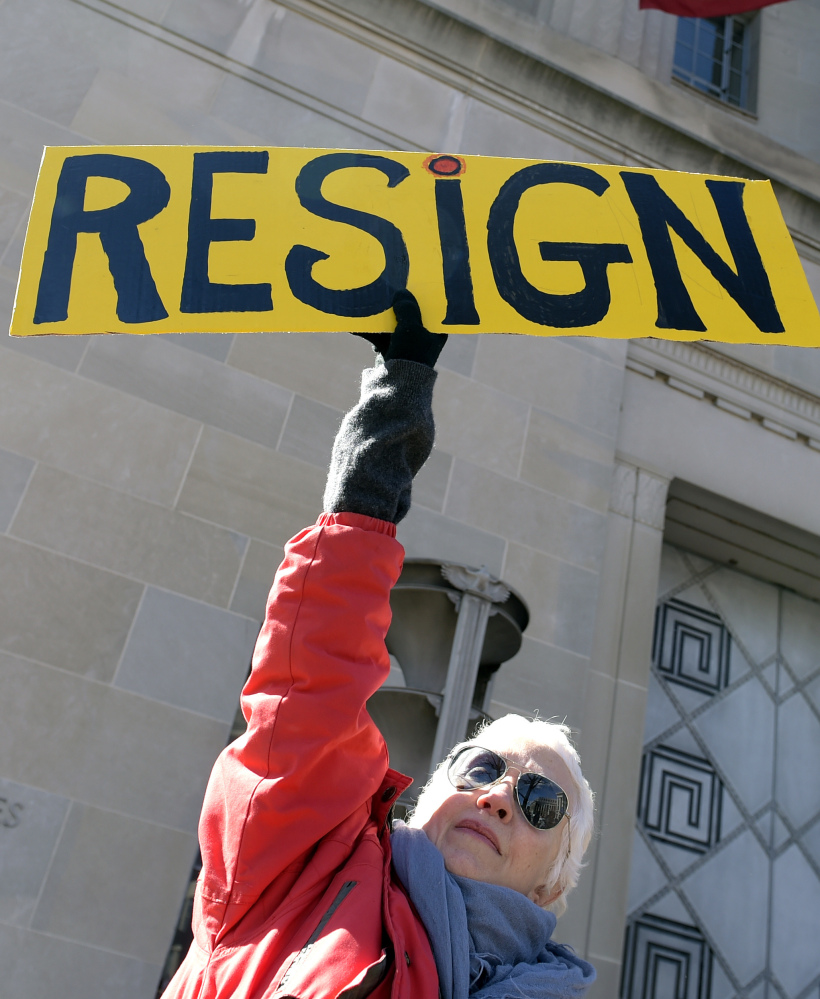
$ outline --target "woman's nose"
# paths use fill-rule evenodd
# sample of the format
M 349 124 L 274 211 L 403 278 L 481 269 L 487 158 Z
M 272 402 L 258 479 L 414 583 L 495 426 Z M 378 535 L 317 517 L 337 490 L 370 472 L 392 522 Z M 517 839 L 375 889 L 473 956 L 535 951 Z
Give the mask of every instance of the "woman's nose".
M 477 806 L 495 815 L 503 821 L 509 821 L 513 813 L 513 799 L 515 784 L 515 779 L 513 775 L 508 775 L 485 789 L 479 796 L 476 802 Z

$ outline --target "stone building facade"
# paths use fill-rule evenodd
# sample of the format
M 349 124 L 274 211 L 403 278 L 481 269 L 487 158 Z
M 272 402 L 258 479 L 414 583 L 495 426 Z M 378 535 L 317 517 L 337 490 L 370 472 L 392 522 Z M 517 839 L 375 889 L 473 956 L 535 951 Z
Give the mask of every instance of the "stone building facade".
M 398 532 L 410 556 L 485 565 L 522 595 L 532 613 L 521 651 L 498 673 L 491 708 L 568 718 L 597 799 L 598 829 L 585 874 L 558 931 L 599 969 L 594 999 L 816 998 L 820 973 L 815 936 L 820 917 L 820 504 L 820 355 L 811 350 L 698 343 L 454 336 L 442 357 L 436 401 L 439 446 L 419 478 L 413 510 Z M 330 443 L 370 353 L 366 344 L 341 335 L 170 336 L 3 339 L 0 347 L 0 994 L 8 999 L 152 999 L 195 860 L 197 813 L 210 766 L 228 737 L 268 588 L 286 539 L 318 513 Z M 622 164 L 771 178 L 815 295 L 820 295 L 820 1 L 793 0 L 764 9 L 730 29 L 743 41 L 743 86 L 716 81 L 714 66 L 685 81 L 685 40 L 677 18 L 620 0 L 0 0 L 0 315 L 10 318 L 28 207 L 45 144 L 255 144 L 427 150 Z

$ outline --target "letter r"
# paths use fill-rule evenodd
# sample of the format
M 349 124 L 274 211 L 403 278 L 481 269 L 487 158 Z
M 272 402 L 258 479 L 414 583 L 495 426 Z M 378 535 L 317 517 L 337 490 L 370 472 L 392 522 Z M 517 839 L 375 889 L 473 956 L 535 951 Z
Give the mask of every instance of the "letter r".
M 138 158 L 99 153 L 69 156 L 65 161 L 58 181 L 50 231 L 41 274 L 34 317 L 35 324 L 65 321 L 67 317 L 70 292 L 79 233 L 98 233 L 107 258 L 117 295 L 117 316 L 123 323 L 144 323 L 163 319 L 168 316 L 155 285 L 138 230 L 140 224 L 152 218 L 165 208 L 170 198 L 170 187 L 163 173 L 154 165 Z M 84 210 L 86 188 L 89 177 L 103 177 L 121 181 L 131 189 L 123 201 L 109 208 L 89 211 Z

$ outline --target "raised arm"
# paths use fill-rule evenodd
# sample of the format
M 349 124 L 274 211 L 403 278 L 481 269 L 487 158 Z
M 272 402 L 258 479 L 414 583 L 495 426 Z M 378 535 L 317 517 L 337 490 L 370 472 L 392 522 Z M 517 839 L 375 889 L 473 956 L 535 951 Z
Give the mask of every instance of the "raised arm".
M 383 739 L 364 708 L 367 700 L 383 682 L 390 668 L 384 640 L 390 621 L 389 594 L 401 569 L 403 551 L 395 539 L 395 525 L 409 510 L 412 479 L 429 454 L 433 444 L 432 393 L 436 373 L 431 369 L 445 338 L 424 331 L 414 298 L 408 296 L 396 302 L 397 331 L 378 341 L 376 367 L 363 372 L 361 401 L 344 419 L 335 443 L 325 498 L 325 514 L 290 542 L 272 588 L 249 679 L 241 699 L 249 730 L 219 756 L 207 789 L 200 826 L 203 867 L 198 898 L 198 940 L 212 946 L 228 933 L 284 871 L 297 869 L 314 845 L 368 804 L 386 774 L 387 754 Z

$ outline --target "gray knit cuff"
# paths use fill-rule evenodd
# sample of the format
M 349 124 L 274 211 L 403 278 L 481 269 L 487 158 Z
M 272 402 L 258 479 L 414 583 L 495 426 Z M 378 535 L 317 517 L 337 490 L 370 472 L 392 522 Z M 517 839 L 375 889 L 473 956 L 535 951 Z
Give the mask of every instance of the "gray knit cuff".
M 384 361 L 377 357 L 376 366 L 363 371 L 360 401 L 344 418 L 334 444 L 324 497 L 324 510 L 329 513 L 352 512 L 396 523 L 406 515 L 410 507 L 412 479 L 430 455 L 434 440 L 432 397 L 436 374 L 435 370 L 423 364 L 405 360 Z

